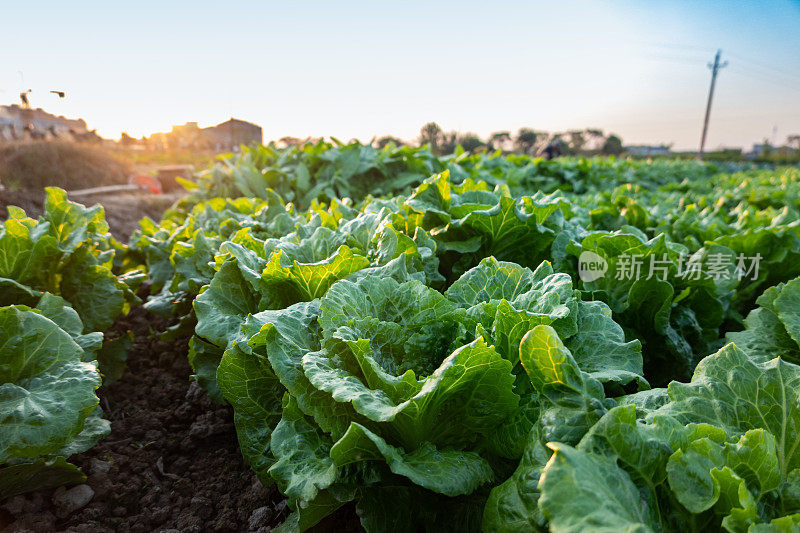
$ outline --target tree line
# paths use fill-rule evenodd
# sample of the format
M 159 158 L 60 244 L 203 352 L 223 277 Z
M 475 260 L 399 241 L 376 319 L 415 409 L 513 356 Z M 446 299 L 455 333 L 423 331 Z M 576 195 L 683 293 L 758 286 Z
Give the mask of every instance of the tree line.
M 557 145 L 562 155 L 617 155 L 623 152 L 622 138 L 615 134 L 605 134 L 602 130 L 589 128 L 555 133 L 536 130 L 524 127 L 513 134 L 508 131 L 494 132 L 486 140 L 471 132 L 462 133 L 455 131 L 445 132 L 436 122 L 429 122 L 422 127 L 417 142 L 421 145 L 428 145 L 435 155 L 445 155 L 453 153 L 458 145 L 470 152 L 478 152 L 483 151 L 492 152 L 500 150 L 504 153 L 529 154 L 534 155 L 539 153 L 548 145 L 553 144 Z M 380 148 L 392 143 L 399 146 L 409 143 L 392 136 L 384 136 L 374 141 Z

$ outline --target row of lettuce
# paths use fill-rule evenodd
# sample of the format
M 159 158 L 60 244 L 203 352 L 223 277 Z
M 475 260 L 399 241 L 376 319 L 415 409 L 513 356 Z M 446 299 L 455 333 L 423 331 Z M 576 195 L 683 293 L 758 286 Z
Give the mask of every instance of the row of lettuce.
M 101 206 L 87 208 L 67 200 L 64 190 L 52 188 L 46 190 L 43 215 L 37 220 L 28 217 L 23 210 L 9 205 L 7 219 L 0 228 L 0 428 L 0 499 L 34 489 L 78 482 L 85 478 L 79 469 L 67 461 L 70 456 L 87 450 L 110 431 L 110 424 L 103 416 L 95 391 L 101 384 L 118 378 L 123 371 L 129 336 L 104 339 L 104 335 L 117 317 L 139 302 L 134 293 L 144 274 L 113 262 L 126 249 L 110 236 Z
M 200 174 L 196 182 L 182 181 L 191 191 L 190 201 L 195 202 L 219 197 L 226 198 L 246 197 L 268 199 L 269 191 L 273 191 L 299 208 L 308 208 L 315 201 L 329 202 L 334 199 L 349 198 L 359 201 L 368 196 L 407 194 L 430 176 L 447 171 L 456 184 L 470 178 L 491 185 L 507 185 L 515 196 L 534 190 L 551 193 L 557 190 L 579 193 L 608 190 L 620 184 L 633 183 L 652 188 L 690 178 L 710 177 L 717 170 L 717 166 L 691 161 L 673 161 L 659 160 L 652 162 L 610 158 L 564 158 L 550 161 L 537 157 L 498 152 L 470 154 L 459 147 L 453 155 L 436 157 L 427 146 L 418 147 L 389 145 L 379 148 L 354 142 L 344 144 L 334 139 L 331 143 L 323 140 L 281 148 L 273 144 L 243 147 L 241 152 L 222 157 L 213 168 Z
M 84 479 L 67 458 L 91 447 L 110 430 L 95 396 L 97 387 L 120 376 L 130 335 L 102 338 L 116 318 L 138 302 L 134 294 L 147 270 L 150 287 L 147 309 L 176 319 L 167 336 L 187 339 L 195 378 L 214 401 L 232 404 L 242 453 L 264 483 L 277 483 L 294 512 L 283 529 L 304 530 L 351 501 L 368 531 L 473 530 L 503 531 L 611 529 L 652 530 L 792 530 L 800 514 L 798 379 L 800 356 L 800 178 L 796 169 L 723 174 L 696 163 L 639 163 L 597 159 L 548 162 L 519 156 L 457 154 L 435 159 L 424 149 L 317 144 L 280 150 L 270 146 L 247 150 L 199 179 L 198 185 L 157 224 L 145 218 L 127 248 L 111 238 L 100 207 L 88 209 L 68 201 L 62 190 L 48 189 L 43 216 L 38 221 L 11 207 L 0 240 L 0 497 Z M 605 276 L 580 279 L 579 258 L 590 252 L 605 264 Z M 639 276 L 622 276 L 633 256 L 646 266 Z M 758 269 L 744 272 L 740 261 L 758 256 Z M 658 264 L 658 275 L 647 275 L 647 264 Z
M 248 156 L 261 156 L 245 198 L 200 198 L 208 192 L 235 195 L 230 177 L 208 176 L 192 194 L 158 224 L 145 220 L 132 241 L 132 259 L 146 265 L 153 285 L 147 308 L 177 319 L 169 336 L 191 335 L 189 357 L 199 384 L 218 402 L 232 404 L 242 453 L 264 483 L 276 482 L 294 512 L 282 528 L 303 531 L 351 501 L 368 531 L 688 530 L 787 531 L 800 526 L 800 262 L 800 173 L 795 169 L 719 175 L 705 169 L 687 179 L 668 178 L 659 165 L 633 185 L 621 175 L 625 162 L 563 162 L 613 168 L 614 180 L 586 180 L 581 187 L 542 187 L 545 171 L 520 181 L 476 180 L 447 167 L 406 194 L 343 201 L 337 189 L 324 201 L 286 194 L 312 190 L 270 179 L 290 173 L 265 169 L 282 156 L 324 160 L 325 149 L 309 146 L 273 154 L 269 146 Z M 495 164 L 509 174 L 515 159 L 461 154 L 438 164 Z M 608 269 L 601 277 L 579 276 L 579 258 L 589 251 Z M 625 277 L 632 257 L 659 270 Z

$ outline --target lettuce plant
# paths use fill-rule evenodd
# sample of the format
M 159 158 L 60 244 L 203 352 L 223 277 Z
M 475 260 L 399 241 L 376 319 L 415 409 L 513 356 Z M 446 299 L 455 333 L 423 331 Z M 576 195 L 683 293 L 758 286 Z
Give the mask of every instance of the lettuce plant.
M 601 530 L 661 531 L 673 530 L 790 531 L 800 524 L 800 454 L 799 367 L 778 357 L 768 360 L 758 352 L 747 353 L 732 343 L 701 361 L 689 383 L 673 382 L 665 389 L 642 392 L 624 397 L 586 430 L 577 443 L 555 442 L 545 436 L 545 417 L 532 432 L 518 469 L 507 481 L 493 489 L 484 514 L 483 528 L 488 531 L 525 531 L 550 528 L 566 531 Z M 537 325 L 523 340 L 520 355 L 525 368 L 542 369 L 541 361 L 548 361 L 548 368 L 564 376 L 558 383 L 578 391 L 586 381 L 567 369 L 572 365 L 568 352 L 551 328 Z M 785 285 L 785 298 L 778 303 L 790 328 L 800 314 L 792 304 L 794 281 Z M 731 337 L 748 340 L 752 330 Z M 762 302 L 774 304 L 774 294 L 766 295 Z M 529 372 L 535 382 L 539 371 Z
M 100 385 L 100 375 L 97 371 L 97 363 L 89 358 L 77 339 L 58 325 L 67 321 L 80 324 L 77 314 L 68 306 L 58 310 L 46 305 L 47 312 L 22 306 L 0 307 L 0 424 L 4 428 L 0 437 L 0 498 L 34 489 L 82 481 L 84 477 L 78 468 L 66 462 L 68 456 L 87 450 L 110 431 L 110 424 L 101 418 L 95 391 Z M 61 314 L 53 317 L 53 311 Z
M 0 426 L 0 498 L 34 489 L 78 482 L 85 478 L 78 468 L 66 461 L 71 455 L 85 451 L 110 431 L 110 423 L 103 419 L 95 392 L 102 381 L 98 366 L 108 382 L 120 376 L 124 368 L 126 346 L 130 341 L 130 335 L 105 342 L 103 333 L 130 304 L 139 301 L 132 292 L 142 277 L 141 273 L 115 274 L 113 260 L 116 252 L 125 250 L 110 237 L 101 206 L 89 208 L 68 201 L 64 190 L 47 188 L 43 215 L 37 220 L 31 219 L 19 208 L 8 206 L 9 217 L 0 228 Z
M 322 143 L 289 149 L 255 148 L 203 177 L 192 195 L 157 226 L 144 221 L 137 246 L 147 257 L 158 290 L 147 305 L 195 326 L 189 356 L 197 380 L 215 400 L 232 404 L 242 454 L 264 482 L 276 482 L 294 511 L 283 530 L 307 529 L 349 501 L 353 503 L 364 527 L 371 531 L 687 530 L 792 528 L 795 511 L 794 464 L 782 468 L 790 429 L 765 422 L 778 405 L 791 406 L 761 375 L 790 376 L 798 356 L 795 316 L 799 206 L 794 198 L 796 171 L 713 176 L 713 167 L 677 163 L 649 165 L 611 161 L 537 161 L 528 157 L 460 154 L 436 160 L 413 148 L 389 163 L 395 147 L 378 154 L 364 146 L 335 147 Z M 684 257 L 752 255 L 763 248 L 764 262 L 756 279 L 720 278 L 703 268 L 695 279 L 678 276 Z M 615 275 L 624 254 L 662 260 L 663 276 L 619 280 Z M 598 255 L 609 265 L 605 278 L 581 280 L 577 260 L 584 251 Z M 738 413 L 750 395 L 765 419 Z M 407 194 L 372 199 L 367 193 L 390 193 L 421 183 Z M 217 193 L 252 197 L 235 201 L 211 198 Z M 768 288 L 752 310 L 756 293 Z
M 488 496 L 488 488 L 522 455 L 527 438 L 541 417 L 552 422 L 546 431 L 567 438 L 569 432 L 584 431 L 615 404 L 604 391 L 622 391 L 625 386 L 646 389 L 638 341 L 628 342 L 603 303 L 582 302 L 568 275 L 555 273 L 547 262 L 534 271 L 489 257 L 458 279 L 444 294 L 426 285 L 424 273 L 398 270 L 391 264 L 359 270 L 332 284 L 322 297 L 297 302 L 285 308 L 248 313 L 229 337 L 215 376 L 220 392 L 234 407 L 240 443 L 246 459 L 264 480 L 274 480 L 292 503 L 298 524 L 308 527 L 345 502 L 355 499 L 364 523 L 380 523 L 388 518 L 375 514 L 382 505 L 398 513 L 391 523 L 408 519 L 407 528 L 427 527 L 443 517 L 422 512 L 409 519 L 390 501 L 395 486 L 417 505 L 459 509 L 474 527 L 481 519 L 473 509 Z M 518 355 L 523 334 L 538 325 L 556 328 L 575 349 L 574 369 L 585 381 L 570 400 L 553 392 L 559 378 L 548 375 L 532 383 Z M 367 503 L 379 496 L 386 499 L 379 505 Z

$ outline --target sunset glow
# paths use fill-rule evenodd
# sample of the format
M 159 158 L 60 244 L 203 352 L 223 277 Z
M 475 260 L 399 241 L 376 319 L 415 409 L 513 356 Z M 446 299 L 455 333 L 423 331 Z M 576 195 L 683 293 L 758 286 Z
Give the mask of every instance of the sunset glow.
M 223 9 L 207 1 L 183 5 L 145 2 L 120 7 L 98 2 L 13 4 L 3 8 L 8 19 L 21 19 L 35 11 L 37 24 L 14 24 L 0 35 L 0 104 L 14 103 L 21 88 L 32 88 L 31 103 L 58 114 L 84 118 L 104 136 L 116 138 L 124 131 L 138 137 L 192 120 L 210 126 L 234 116 L 263 125 L 265 141 L 286 135 L 354 137 L 366 140 L 386 133 L 408 139 L 416 137 L 421 125 L 434 119 L 444 128 L 484 134 L 527 126 L 545 130 L 593 127 L 616 132 L 631 143 L 675 143 L 675 148 L 697 148 L 709 79 L 708 62 L 719 47 L 731 64 L 720 76 L 708 146 L 748 146 L 774 134 L 781 140 L 800 129 L 800 37 L 800 4 L 786 0 L 755 3 L 628 2 L 508 3 L 491 7 L 475 2 L 364 5 L 359 4 L 234 2 Z M 63 101 L 46 92 L 53 88 L 67 91 Z

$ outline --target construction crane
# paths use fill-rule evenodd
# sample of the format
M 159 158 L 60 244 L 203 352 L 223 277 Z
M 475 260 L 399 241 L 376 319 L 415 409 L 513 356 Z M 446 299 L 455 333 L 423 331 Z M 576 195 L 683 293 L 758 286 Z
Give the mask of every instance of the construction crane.
M 20 92 L 19 95 L 20 100 L 22 109 L 29 110 L 31 109 L 30 100 L 29 96 L 33 91 L 32 89 L 28 89 L 28 90 Z M 59 90 L 52 90 L 48 92 L 56 95 L 61 99 L 64 99 L 66 96 L 66 92 Z M 25 84 L 24 73 L 18 70 L 17 72 L 20 77 L 21 83 L 24 87 Z M 0 93 L 4 92 L 1 88 Z
M 33 91 L 31 88 L 26 91 L 22 91 L 19 95 L 21 103 L 21 107 L 24 109 L 29 109 L 31 108 L 29 96 Z M 48 92 L 56 95 L 61 99 L 66 98 L 66 92 L 64 91 L 52 90 Z
M 33 122 L 34 114 L 31 104 L 30 95 L 34 92 L 33 89 L 22 90 L 19 94 L 20 104 L 20 117 L 23 124 L 23 128 L 32 139 L 43 138 L 46 136 L 46 132 L 37 131 Z M 49 93 L 57 96 L 58 98 L 63 99 L 66 97 L 66 92 L 59 90 L 50 90 Z M 25 79 L 22 71 L 17 71 L 20 77 L 21 85 L 25 87 Z M 13 136 L 16 137 L 16 133 L 11 132 Z M 0 92 L 4 92 L 1 88 Z
M 31 89 L 26 90 L 28 91 L 24 91 L 19 93 L 19 97 L 21 102 L 21 107 L 24 109 L 31 109 L 30 102 L 28 96 L 29 94 L 33 92 Z
M 37 131 L 33 122 L 33 112 L 29 96 L 34 91 L 31 89 L 18 93 L 20 98 L 24 128 L 33 139 L 45 138 L 46 132 Z M 66 95 L 65 91 L 50 90 L 49 93 L 54 94 L 63 99 Z

